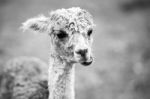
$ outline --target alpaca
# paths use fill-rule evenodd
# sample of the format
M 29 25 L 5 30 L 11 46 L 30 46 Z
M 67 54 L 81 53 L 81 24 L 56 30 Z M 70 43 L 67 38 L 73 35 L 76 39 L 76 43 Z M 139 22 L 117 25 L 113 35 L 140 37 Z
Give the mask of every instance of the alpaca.
M 40 60 L 40 59 L 33 57 L 18 57 L 20 58 L 15 58 L 11 60 L 10 60 L 4 65 L 3 70 L 4 71 L 0 72 L 0 99 L 48 99 L 48 91 L 47 82 L 48 72 L 45 72 L 48 68 L 47 64 Z
M 31 30 L 37 33 L 39 33 L 48 34 L 50 38 L 50 51 L 49 64 L 48 77 L 48 81 L 49 99 L 74 99 L 75 95 L 74 88 L 74 64 L 77 63 L 81 63 L 81 64 L 86 66 L 91 64 L 93 60 L 92 52 L 91 51 L 92 39 L 91 35 L 93 31 L 94 24 L 93 19 L 90 13 L 85 10 L 78 7 L 72 7 L 74 8 L 63 9 L 59 9 L 50 13 L 49 17 L 46 17 L 43 15 L 33 18 L 29 19 L 25 22 L 23 24 L 22 28 L 24 31 L 27 30 Z
M 91 14 L 85 10 L 78 7 L 72 7 L 74 8 L 63 9 L 59 9 L 50 13 L 49 17 L 44 17 L 46 16 L 42 15 L 29 19 L 25 22 L 23 23 L 22 27 L 23 31 L 30 30 L 35 31 L 33 32 L 39 33 L 48 34 L 50 38 L 50 53 L 48 71 L 44 71 L 48 73 L 48 79 L 42 79 L 41 75 L 37 74 L 33 75 L 37 78 L 35 80 L 34 77 L 31 77 L 32 81 L 30 79 L 29 83 L 31 84 L 26 84 L 27 88 L 20 88 L 18 92 L 17 91 L 18 88 L 13 88 L 17 90 L 13 90 L 14 93 L 16 97 L 11 99 L 73 99 L 75 98 L 74 85 L 74 71 L 75 67 L 73 66 L 77 63 L 80 63 L 85 66 L 86 66 L 90 65 L 93 61 L 93 57 L 91 48 L 92 42 L 92 34 L 94 26 L 93 20 Z M 18 74 L 23 76 L 19 77 L 19 79 L 25 78 L 24 77 L 23 72 Z M 30 88 L 32 85 L 34 89 L 31 92 Z M 48 81 L 48 85 L 44 82 Z M 27 69 L 30 66 L 26 66 Z M 25 71 L 27 70 L 21 70 L 23 71 L 21 72 Z M 42 94 L 40 98 L 38 97 Z M 28 93 L 28 89 L 29 88 L 29 92 Z M 48 98 L 47 94 L 49 94 Z M 20 93 L 21 91 L 21 94 L 17 94 Z M 36 77 L 39 76 L 41 77 Z M 43 89 L 44 91 L 41 90 Z

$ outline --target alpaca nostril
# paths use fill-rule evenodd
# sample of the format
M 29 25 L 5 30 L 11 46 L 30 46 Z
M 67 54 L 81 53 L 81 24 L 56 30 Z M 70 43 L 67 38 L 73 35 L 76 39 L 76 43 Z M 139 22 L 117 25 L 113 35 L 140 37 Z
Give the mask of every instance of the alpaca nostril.
M 85 57 L 87 52 L 87 49 L 82 49 L 84 50 L 80 50 L 75 53 L 82 55 L 80 56 Z

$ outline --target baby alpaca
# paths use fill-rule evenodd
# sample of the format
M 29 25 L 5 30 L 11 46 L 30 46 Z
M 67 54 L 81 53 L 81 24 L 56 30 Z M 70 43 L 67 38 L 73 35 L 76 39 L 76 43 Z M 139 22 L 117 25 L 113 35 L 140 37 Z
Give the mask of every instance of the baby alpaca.
M 41 16 L 37 16 L 39 17 L 32 18 L 23 23 L 23 27 L 21 27 L 25 30 L 30 30 L 34 31 L 38 33 L 48 34 L 50 38 L 50 42 L 51 48 L 50 46 L 49 68 L 48 72 L 49 74 L 48 83 L 49 95 L 49 99 L 74 99 L 74 66 L 72 66 L 76 63 L 81 63 L 81 64 L 86 66 L 91 64 L 93 60 L 91 51 L 92 37 L 91 37 L 93 30 L 94 25 L 92 17 L 87 11 L 78 7 L 72 7 L 74 8 L 65 9 L 61 9 L 54 11 L 51 12 L 49 17 Z
M 74 8 L 65 9 L 61 9 L 54 11 L 51 12 L 49 17 L 41 16 L 37 16 L 39 17 L 32 18 L 23 23 L 22 29 L 26 30 L 30 30 L 34 31 L 38 33 L 48 34 L 50 38 L 50 42 L 51 48 L 50 46 L 49 68 L 48 72 L 49 74 L 48 83 L 49 95 L 49 99 L 74 99 L 74 66 L 72 66 L 76 63 L 81 63 L 81 64 L 86 66 L 91 64 L 93 60 L 91 50 L 92 39 L 91 34 L 92 34 L 94 25 L 92 17 L 87 11 L 82 9 L 78 7 L 72 7 Z
M 46 17 L 42 15 L 34 18 L 32 18 L 23 23 L 22 29 L 25 31 L 27 30 L 31 30 L 37 33 L 41 33 L 46 34 L 50 37 L 50 54 L 49 61 L 48 78 L 48 89 L 49 95 L 48 99 L 73 99 L 75 98 L 74 85 L 74 78 L 75 80 L 74 73 L 74 64 L 79 63 L 86 66 L 91 64 L 93 60 L 91 49 L 92 41 L 92 34 L 94 25 L 92 17 L 87 11 L 78 7 L 72 7 L 74 8 L 64 9 L 59 9 L 50 13 L 49 17 Z M 35 95 L 35 96 L 41 93 L 41 91 L 37 92 L 37 88 L 36 90 L 33 90 Z M 31 97 L 28 99 L 42 99 L 44 98 L 39 98 Z M 45 90 L 45 94 L 46 92 L 47 94 L 46 87 L 42 87 L 40 86 L 39 91 L 41 87 Z M 23 77 L 22 72 L 20 75 L 22 75 L 21 77 L 19 76 L 18 79 L 20 79 L 25 78 Z M 36 76 L 40 76 L 37 74 L 33 75 L 38 78 L 40 78 Z M 27 64 L 27 68 L 31 68 Z M 30 95 L 28 92 L 24 94 L 27 94 Z M 16 88 L 16 94 L 18 93 Z M 23 95 L 23 94 L 19 94 L 20 96 Z M 19 98 L 22 99 L 27 99 L 25 98 Z M 39 81 L 44 81 L 43 79 Z M 24 91 L 28 89 L 23 89 Z M 39 82 L 38 85 L 39 87 Z

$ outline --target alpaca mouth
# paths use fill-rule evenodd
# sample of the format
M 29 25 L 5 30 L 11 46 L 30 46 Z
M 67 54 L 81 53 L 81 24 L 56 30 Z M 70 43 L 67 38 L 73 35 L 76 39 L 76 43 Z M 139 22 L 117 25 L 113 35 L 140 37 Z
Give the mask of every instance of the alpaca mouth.
M 90 59 L 82 62 L 80 63 L 85 66 L 89 66 L 93 61 L 93 58 L 91 56 Z

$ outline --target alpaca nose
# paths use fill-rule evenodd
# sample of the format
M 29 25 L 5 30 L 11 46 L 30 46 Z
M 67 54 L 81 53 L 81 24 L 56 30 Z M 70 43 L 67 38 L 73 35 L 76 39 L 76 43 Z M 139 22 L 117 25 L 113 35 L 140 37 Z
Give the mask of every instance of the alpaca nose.
M 82 56 L 80 57 L 86 57 L 86 55 L 88 51 L 87 49 L 82 49 L 81 51 L 81 49 L 76 52 L 76 53 L 80 55 Z

